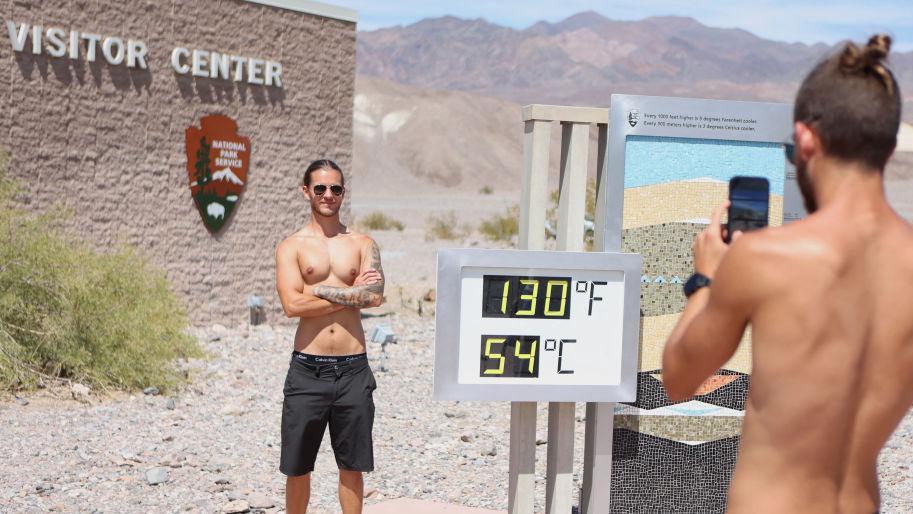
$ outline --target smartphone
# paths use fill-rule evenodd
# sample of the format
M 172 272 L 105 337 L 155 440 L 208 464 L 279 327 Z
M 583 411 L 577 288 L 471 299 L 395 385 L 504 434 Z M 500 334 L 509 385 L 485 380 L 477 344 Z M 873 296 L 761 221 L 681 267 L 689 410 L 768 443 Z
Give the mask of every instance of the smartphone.
M 727 230 L 725 235 L 726 243 L 730 241 L 731 235 L 736 231 L 744 232 L 766 227 L 768 223 L 769 205 L 769 182 L 765 177 L 743 176 L 733 176 L 729 182 L 729 197 L 730 203 L 728 214 Z

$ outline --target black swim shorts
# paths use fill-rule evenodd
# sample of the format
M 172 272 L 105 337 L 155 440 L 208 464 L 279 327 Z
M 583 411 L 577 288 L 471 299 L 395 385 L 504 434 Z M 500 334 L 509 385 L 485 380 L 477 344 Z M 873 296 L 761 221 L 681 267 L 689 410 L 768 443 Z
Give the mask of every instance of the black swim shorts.
M 325 429 L 329 425 L 331 442 L 339 469 L 368 472 L 374 470 L 372 433 L 374 414 L 373 392 L 376 387 L 376 382 L 365 354 L 327 357 L 293 352 L 284 388 L 284 397 L 281 427 L 281 446 L 280 471 L 287 476 L 299 476 L 312 472 Z

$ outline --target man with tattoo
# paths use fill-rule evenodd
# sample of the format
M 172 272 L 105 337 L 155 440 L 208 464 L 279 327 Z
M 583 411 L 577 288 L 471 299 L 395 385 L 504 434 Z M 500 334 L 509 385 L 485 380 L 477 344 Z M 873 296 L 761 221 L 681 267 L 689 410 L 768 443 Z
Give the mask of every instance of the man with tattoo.
M 286 513 L 302 514 L 306 511 L 310 493 L 310 477 L 325 429 L 329 425 L 331 441 L 339 471 L 339 500 L 344 514 L 361 514 L 363 502 L 363 472 L 373 471 L 372 431 L 374 414 L 373 393 L 376 383 L 366 357 L 365 337 L 358 309 L 378 306 L 383 302 L 384 280 L 378 245 L 369 237 L 351 230 L 340 222 L 338 212 L 345 194 L 344 177 L 339 167 L 331 160 L 319 160 L 311 163 L 303 175 L 302 190 L 311 207 L 311 220 L 306 226 L 280 243 L 277 249 L 277 288 L 286 316 L 299 319 L 290 366 L 285 382 L 281 432 L 280 471 L 286 475 Z

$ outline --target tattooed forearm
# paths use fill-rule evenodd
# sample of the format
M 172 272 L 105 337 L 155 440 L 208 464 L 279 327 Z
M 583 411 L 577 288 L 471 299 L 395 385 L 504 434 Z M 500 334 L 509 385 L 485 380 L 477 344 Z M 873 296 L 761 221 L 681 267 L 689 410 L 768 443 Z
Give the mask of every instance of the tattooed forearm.
M 375 270 L 382 274 L 383 274 L 381 263 L 381 257 L 379 248 L 376 242 L 372 242 L 371 251 L 370 249 L 371 257 L 371 261 L 370 268 Z M 383 282 L 381 282 L 381 291 L 383 288 Z
M 362 308 L 372 306 L 383 296 L 383 284 L 376 284 L 344 288 L 321 285 L 314 288 L 314 295 L 328 301 L 349 307 Z
M 375 283 L 345 288 L 321 285 L 314 288 L 314 295 L 331 302 L 349 307 L 362 308 L 380 305 L 382 301 L 384 292 L 384 282 L 381 264 L 379 247 L 373 242 L 370 252 L 370 268 L 380 273 L 381 279 Z

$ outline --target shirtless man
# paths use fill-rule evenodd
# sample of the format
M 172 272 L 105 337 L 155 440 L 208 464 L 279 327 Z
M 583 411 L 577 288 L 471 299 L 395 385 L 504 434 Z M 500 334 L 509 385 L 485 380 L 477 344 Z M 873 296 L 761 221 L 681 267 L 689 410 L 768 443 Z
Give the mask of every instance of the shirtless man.
M 365 354 L 365 339 L 359 308 L 379 306 L 383 301 L 384 280 L 378 246 L 370 237 L 350 230 L 340 223 L 338 212 L 345 194 L 344 179 L 340 168 L 329 159 L 312 162 L 303 175 L 302 190 L 311 207 L 311 222 L 280 243 L 277 249 L 277 288 L 286 316 L 299 319 L 292 357 L 284 388 L 280 471 L 287 476 L 286 507 L 287 514 L 304 514 L 310 495 L 310 476 L 325 429 L 329 425 L 331 441 L 339 471 L 339 500 L 344 514 L 361 514 L 363 502 L 363 472 L 373 471 L 372 431 L 374 414 L 372 394 L 376 384 Z
M 891 43 L 886 36 L 874 36 L 864 48 L 849 44 L 813 69 L 800 88 L 794 110 L 794 145 L 787 145 L 787 157 L 794 161 L 809 217 L 790 224 L 735 236 L 731 247 L 723 242 L 720 221 L 725 205 L 716 211 L 708 228 L 696 238 L 693 249 L 696 272 L 713 281 L 709 287 L 700 287 L 702 280 L 690 280 L 689 301 L 663 352 L 663 380 L 670 399 L 678 402 L 688 397 L 733 355 L 748 323 L 753 327 L 753 370 L 742 433 L 740 452 L 728 496 L 728 510 L 734 513 L 874 513 L 880 505 L 876 465 L 880 450 L 913 402 L 913 228 L 889 207 L 883 190 L 883 169 L 896 144 L 901 108 L 900 91 L 884 61 Z

